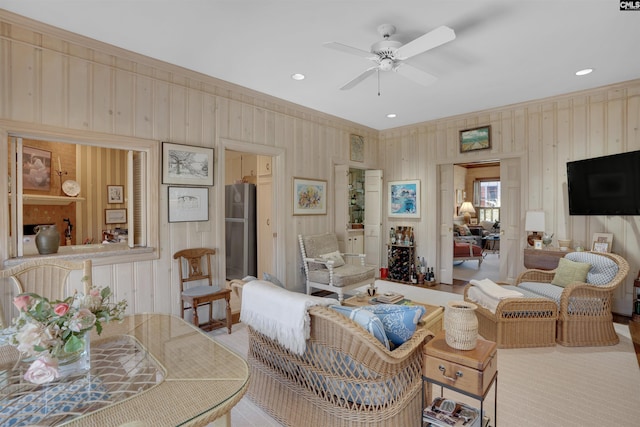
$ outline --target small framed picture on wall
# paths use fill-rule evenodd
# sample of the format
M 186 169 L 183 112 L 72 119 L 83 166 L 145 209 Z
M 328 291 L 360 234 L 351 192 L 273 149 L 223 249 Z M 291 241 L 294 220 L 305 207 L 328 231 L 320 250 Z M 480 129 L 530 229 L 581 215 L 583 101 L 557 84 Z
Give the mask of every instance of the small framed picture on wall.
M 120 185 L 107 185 L 107 195 L 108 199 L 107 203 L 112 204 L 120 203 L 124 203 L 124 186 Z

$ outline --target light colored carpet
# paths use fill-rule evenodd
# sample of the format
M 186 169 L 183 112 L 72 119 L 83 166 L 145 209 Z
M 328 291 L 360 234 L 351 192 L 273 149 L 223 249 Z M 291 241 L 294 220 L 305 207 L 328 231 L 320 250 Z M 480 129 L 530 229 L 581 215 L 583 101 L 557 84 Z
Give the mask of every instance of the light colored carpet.
M 454 264 L 453 271 L 453 279 L 462 280 L 468 281 L 472 279 L 476 279 L 479 280 L 487 278 L 497 282 L 500 280 L 499 271 L 500 262 L 499 253 L 488 253 L 485 257 L 480 267 L 478 268 L 478 261 L 466 261 L 458 265 Z
M 597 347 L 554 347 L 498 350 L 498 427 L 552 426 L 573 427 L 636 426 L 640 417 L 640 372 L 627 325 L 615 324 L 621 342 L 617 346 Z M 232 427 L 248 427 L 259 426 L 276 427 L 280 425 L 245 397 L 232 411 Z M 226 334 L 226 328 L 209 333 L 214 339 L 246 358 L 248 348 L 248 340 L 246 328 L 243 324 L 235 324 L 231 335 Z M 444 294 L 455 300 L 455 294 L 422 289 L 433 303 Z M 493 419 L 494 393 L 491 389 L 485 401 L 485 412 Z M 477 401 L 445 390 L 445 396 L 478 405 Z M 380 289 L 387 282 L 377 283 Z

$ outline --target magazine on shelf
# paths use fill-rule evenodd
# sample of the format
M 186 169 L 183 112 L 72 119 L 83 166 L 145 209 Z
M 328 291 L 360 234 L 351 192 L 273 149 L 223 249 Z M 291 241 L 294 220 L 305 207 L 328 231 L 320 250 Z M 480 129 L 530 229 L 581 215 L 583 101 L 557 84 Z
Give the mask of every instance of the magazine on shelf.
M 480 413 L 479 409 L 470 406 L 463 403 L 441 397 L 436 397 L 430 406 L 426 407 L 423 411 L 423 424 L 427 427 L 484 427 L 485 423 L 481 421 Z

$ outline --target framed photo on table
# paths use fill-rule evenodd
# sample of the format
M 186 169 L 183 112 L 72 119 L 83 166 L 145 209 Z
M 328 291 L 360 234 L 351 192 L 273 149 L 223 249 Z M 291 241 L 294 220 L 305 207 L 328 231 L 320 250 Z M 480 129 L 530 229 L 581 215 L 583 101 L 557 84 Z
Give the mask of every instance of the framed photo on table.
M 606 242 L 593 242 L 592 252 L 599 252 L 608 253 L 610 252 L 609 248 L 609 244 Z
M 605 252 L 607 253 L 611 252 L 613 240 L 613 233 L 594 233 L 592 240 L 592 251 L 597 252 Z
M 214 157 L 214 150 L 211 148 L 192 146 L 163 142 L 162 145 L 162 184 L 195 185 L 210 186 L 214 185 L 213 173 Z
M 316 180 L 301 178 L 293 178 L 293 215 L 323 215 L 327 213 L 327 181 L 323 180 Z

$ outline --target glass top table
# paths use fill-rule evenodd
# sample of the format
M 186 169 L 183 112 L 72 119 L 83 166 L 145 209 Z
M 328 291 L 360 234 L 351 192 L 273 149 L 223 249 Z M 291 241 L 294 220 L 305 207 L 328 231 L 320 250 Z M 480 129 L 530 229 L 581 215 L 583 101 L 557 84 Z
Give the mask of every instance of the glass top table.
M 127 316 L 123 322 L 106 324 L 101 335 L 93 333 L 91 339 L 91 369 L 88 374 L 71 377 L 44 385 L 35 385 L 22 380 L 23 368 L 13 368 L 18 354 L 12 346 L 0 347 L 0 425 L 117 425 L 138 421 L 148 425 L 205 425 L 227 414 L 242 397 L 248 385 L 249 371 L 246 361 L 179 317 L 165 314 L 139 314 Z

